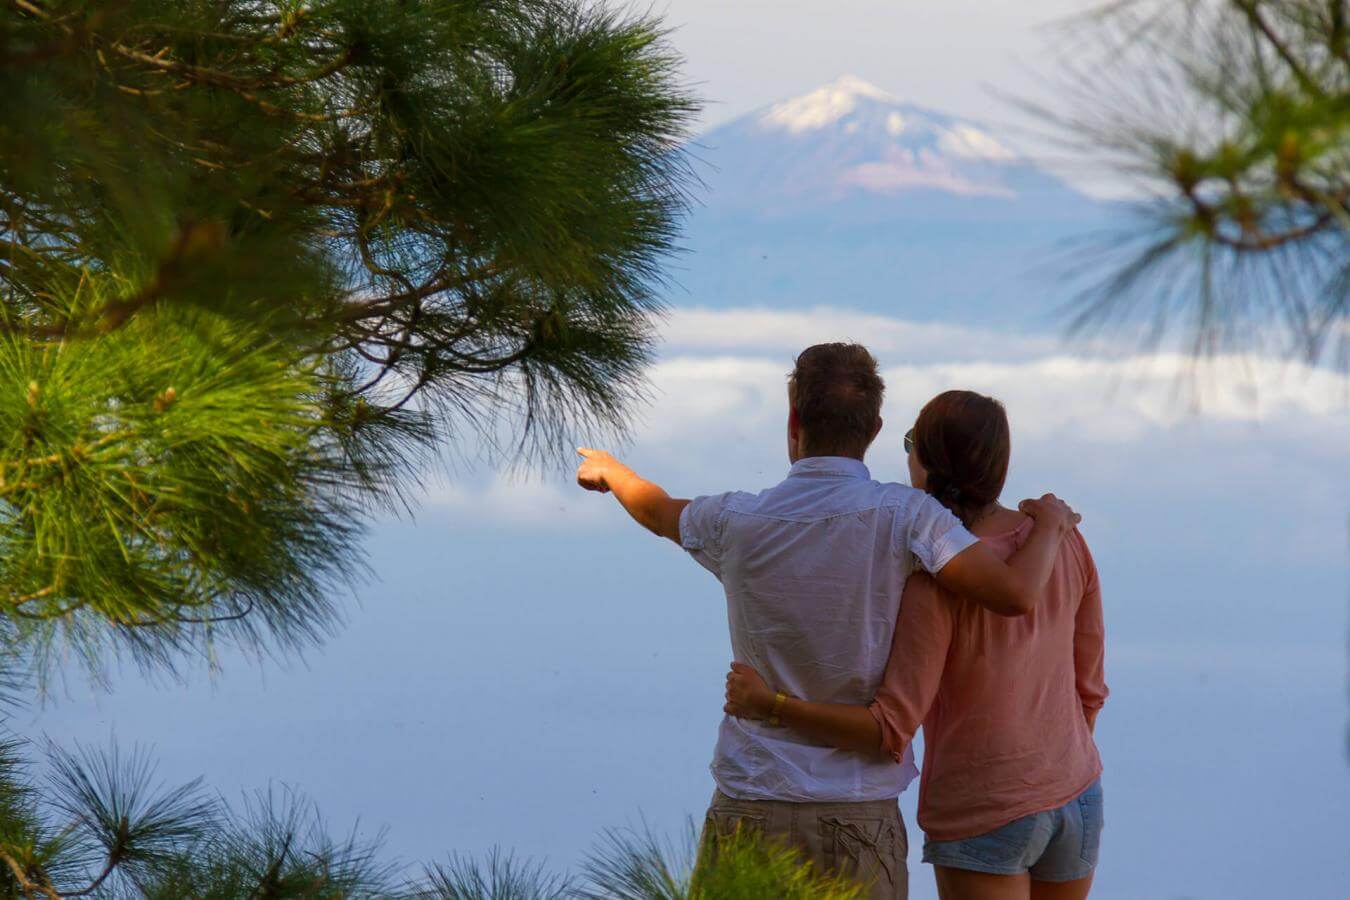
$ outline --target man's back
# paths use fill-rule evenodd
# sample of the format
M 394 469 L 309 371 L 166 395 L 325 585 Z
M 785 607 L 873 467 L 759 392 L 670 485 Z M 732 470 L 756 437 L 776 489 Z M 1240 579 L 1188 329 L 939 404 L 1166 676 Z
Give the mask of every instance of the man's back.
M 870 702 L 882 679 L 905 581 L 917 562 L 933 572 L 975 541 L 952 514 L 926 494 L 903 485 L 875 483 L 861 461 L 844 457 L 809 457 L 795 462 L 787 480 L 759 494 L 733 493 L 695 499 L 683 513 L 680 524 L 682 546 L 722 581 L 727 597 L 732 646 L 737 660 L 756 667 L 778 690 L 813 701 L 858 704 Z M 899 766 L 888 760 L 811 744 L 785 729 L 728 717 L 722 723 L 712 770 L 721 791 L 735 798 L 804 801 L 859 801 L 896 797 L 917 773 L 910 756 Z

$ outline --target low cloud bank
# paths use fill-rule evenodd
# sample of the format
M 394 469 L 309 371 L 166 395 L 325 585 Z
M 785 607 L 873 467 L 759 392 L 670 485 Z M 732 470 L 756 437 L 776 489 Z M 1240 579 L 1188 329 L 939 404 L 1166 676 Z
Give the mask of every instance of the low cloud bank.
M 798 313 L 693 310 L 672 315 L 662 356 L 650 372 L 653 403 L 642 412 L 624 457 L 674 490 L 688 494 L 771 485 L 784 473 L 785 380 L 794 353 L 815 340 L 854 339 L 870 345 L 882 361 L 887 384 L 886 427 L 868 461 L 876 478 L 905 479 L 900 437 L 926 400 L 949 388 L 968 388 L 997 396 L 1007 405 L 1014 430 L 1014 461 L 1007 496 L 1052 489 L 1093 502 L 1096 527 L 1121 532 L 1149 528 L 1149 516 L 1186 516 L 1206 533 L 1173 535 L 1168 540 L 1213 543 L 1235 540 L 1252 553 L 1332 560 L 1343 558 L 1350 485 L 1343 472 L 1350 448 L 1350 378 L 1335 371 L 1267 358 L 1222 357 L 1199 366 L 1183 355 L 1128 353 L 1108 346 L 1077 354 L 1053 338 L 1013 336 L 829 310 Z M 561 465 L 555 469 L 502 475 L 485 469 L 464 471 L 427 492 L 429 511 L 457 526 L 544 530 L 619 528 L 624 518 L 614 503 L 578 491 Z

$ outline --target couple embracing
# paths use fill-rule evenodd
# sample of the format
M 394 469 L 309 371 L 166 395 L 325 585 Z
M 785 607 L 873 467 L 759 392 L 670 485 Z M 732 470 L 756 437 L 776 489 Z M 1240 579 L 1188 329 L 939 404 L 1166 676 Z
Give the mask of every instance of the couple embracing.
M 1072 900 L 1088 896 L 1103 825 L 1101 763 L 1093 738 L 1094 720 L 1106 697 L 1102 608 L 1096 569 L 1070 508 L 1051 494 L 1008 509 L 999 503 L 1010 456 L 1010 426 L 999 402 L 964 390 L 943 393 L 925 405 L 904 441 L 912 486 L 873 481 L 862 460 L 882 428 L 883 383 L 871 352 L 856 344 L 821 344 L 800 353 L 788 381 L 787 445 L 791 467 L 785 480 L 767 490 L 675 499 L 604 452 L 585 450 L 577 478 L 583 488 L 612 493 L 639 524 L 681 546 L 724 585 L 734 657 L 712 771 L 717 786 L 705 825 L 704 844 L 713 853 L 719 836 L 747 827 L 798 850 L 818 868 L 865 884 L 871 898 L 906 898 L 908 841 L 896 798 L 918 774 L 910 744 L 922 724 L 926 740 L 917 814 L 942 900 Z

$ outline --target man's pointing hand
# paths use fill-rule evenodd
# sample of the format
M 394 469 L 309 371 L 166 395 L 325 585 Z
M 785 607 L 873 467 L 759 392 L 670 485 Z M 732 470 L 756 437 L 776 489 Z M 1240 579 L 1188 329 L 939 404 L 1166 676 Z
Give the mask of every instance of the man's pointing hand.
M 576 450 L 583 459 L 577 470 L 577 482 L 583 489 L 605 493 L 610 492 L 610 487 L 606 480 L 606 475 L 610 468 L 617 462 L 611 454 L 606 451 L 580 447 Z

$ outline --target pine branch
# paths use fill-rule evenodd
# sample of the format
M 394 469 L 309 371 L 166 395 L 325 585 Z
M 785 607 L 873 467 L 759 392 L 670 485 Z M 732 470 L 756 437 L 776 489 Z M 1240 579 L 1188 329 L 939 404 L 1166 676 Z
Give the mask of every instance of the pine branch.
M 1310 94 L 1319 98 L 1325 98 L 1325 94 L 1318 82 L 1293 53 L 1287 44 L 1275 31 L 1260 11 L 1261 0 L 1229 0 L 1233 5 L 1242 12 L 1254 29 L 1275 51 L 1298 80 L 1302 88 Z
M 1177 5 L 1136 0 L 1086 24 L 1109 52 L 1098 77 L 1067 88 L 1077 105 L 1070 116 L 1045 115 L 1073 147 L 1097 152 L 1116 171 L 1144 176 L 1157 200 L 1142 205 L 1132 227 L 1082 253 L 1081 271 L 1108 271 L 1108 276 L 1083 284 L 1076 326 L 1126 323 L 1133 328 L 1151 317 L 1150 337 L 1172 331 L 1177 321 L 1191 323 L 1190 348 L 1199 355 L 1258 346 L 1318 362 L 1326 352 L 1344 363 L 1350 356 L 1335 347 L 1350 348 L 1346 318 L 1350 278 L 1350 80 L 1342 63 L 1346 14 L 1345 0 L 1294 0 L 1280 5 L 1247 0 Z M 1139 6 L 1150 12 L 1140 26 Z
M 93 667 L 104 654 L 127 652 L 155 666 L 215 639 L 288 649 L 322 638 L 338 618 L 330 594 L 360 573 L 358 539 L 371 510 L 404 507 L 426 461 L 464 428 L 495 445 L 514 430 L 518 452 L 547 453 L 568 428 L 620 428 L 640 394 L 664 286 L 661 266 L 675 248 L 692 178 L 680 147 L 697 106 L 679 82 L 679 62 L 658 22 L 583 2 L 409 3 L 205 4 L 64 6 L 21 0 L 0 7 L 6 116 L 0 122 L 0 610 L 34 646 L 77 651 Z

